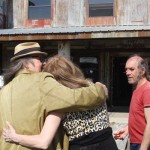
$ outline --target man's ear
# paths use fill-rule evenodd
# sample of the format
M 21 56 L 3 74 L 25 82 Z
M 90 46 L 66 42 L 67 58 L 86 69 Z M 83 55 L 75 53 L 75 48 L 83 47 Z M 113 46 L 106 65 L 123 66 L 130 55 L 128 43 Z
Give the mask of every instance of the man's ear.
M 146 70 L 143 66 L 141 69 L 142 75 L 145 75 Z

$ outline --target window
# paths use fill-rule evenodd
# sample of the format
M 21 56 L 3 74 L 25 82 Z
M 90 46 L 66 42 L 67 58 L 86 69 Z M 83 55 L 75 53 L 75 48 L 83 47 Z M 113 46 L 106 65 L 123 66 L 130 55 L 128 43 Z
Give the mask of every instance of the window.
M 93 17 L 104 16 L 113 16 L 113 2 L 114 4 L 113 0 L 88 0 L 89 6 L 89 17 Z
M 29 0 L 28 7 L 28 19 L 50 19 L 51 17 L 51 0 Z

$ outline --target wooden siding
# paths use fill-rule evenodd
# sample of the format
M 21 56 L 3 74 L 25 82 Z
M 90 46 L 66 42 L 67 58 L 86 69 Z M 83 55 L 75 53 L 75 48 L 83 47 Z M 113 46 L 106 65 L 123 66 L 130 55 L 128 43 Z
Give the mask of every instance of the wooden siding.
M 13 18 L 12 17 L 13 21 L 13 28 L 21 28 L 25 27 L 25 23 L 27 19 L 27 0 L 26 0 L 26 4 L 25 2 L 21 0 L 22 1 L 13 1 Z M 12 13 L 12 12 L 8 12 L 11 13 Z
M 4 29 L 5 27 L 5 16 L 2 14 L 0 14 L 0 29 Z
M 59 27 L 62 26 L 60 27 L 69 26 L 83 26 L 84 24 L 84 13 L 85 11 L 84 0 L 58 0 L 56 1 L 56 5 L 55 8 L 56 6 L 55 21 L 55 26 Z
M 118 5 L 117 12 L 117 24 L 122 25 L 145 25 L 149 24 L 148 19 L 150 11 L 150 9 L 148 9 L 148 8 L 150 1 L 148 0 L 117 0 Z
M 13 24 L 13 28 L 29 28 L 50 27 L 68 27 L 75 26 L 79 27 L 84 26 L 94 26 L 117 25 L 115 26 L 121 25 L 125 25 L 129 26 L 134 25 L 149 25 L 150 23 L 150 1 L 148 0 L 114 0 L 114 16 L 106 17 L 88 17 L 88 0 L 76 0 L 78 1 L 72 0 L 52 0 L 52 18 L 45 20 L 46 19 L 40 20 L 28 20 L 28 2 L 27 0 L 15 1 L 10 0 L 8 3 L 10 6 L 12 2 L 13 4 L 13 11 L 8 11 L 8 27 L 10 26 L 9 24 Z M 9 16 L 13 13 L 12 17 L 9 17 Z

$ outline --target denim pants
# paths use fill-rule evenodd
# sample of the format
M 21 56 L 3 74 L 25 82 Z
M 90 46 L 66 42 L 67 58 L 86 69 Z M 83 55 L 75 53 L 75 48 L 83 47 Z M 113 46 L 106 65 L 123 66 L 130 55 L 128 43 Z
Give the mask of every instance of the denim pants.
M 139 150 L 140 146 L 140 144 L 138 144 L 132 143 L 134 144 L 130 144 L 130 150 Z
M 139 150 L 140 148 L 140 144 L 131 143 L 130 146 L 130 150 Z M 147 149 L 150 150 L 150 147 Z

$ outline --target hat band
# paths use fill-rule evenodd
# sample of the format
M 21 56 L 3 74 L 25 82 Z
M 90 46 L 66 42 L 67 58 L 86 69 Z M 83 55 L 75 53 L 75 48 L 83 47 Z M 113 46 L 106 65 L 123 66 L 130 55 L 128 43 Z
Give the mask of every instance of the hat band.
M 14 56 L 17 56 L 29 53 L 33 51 L 39 51 L 40 53 L 40 48 L 38 47 L 33 47 L 35 48 L 31 48 L 25 49 L 15 54 Z

